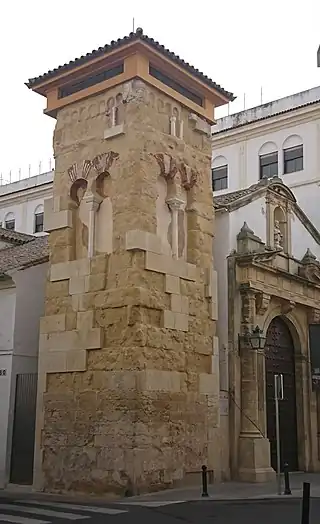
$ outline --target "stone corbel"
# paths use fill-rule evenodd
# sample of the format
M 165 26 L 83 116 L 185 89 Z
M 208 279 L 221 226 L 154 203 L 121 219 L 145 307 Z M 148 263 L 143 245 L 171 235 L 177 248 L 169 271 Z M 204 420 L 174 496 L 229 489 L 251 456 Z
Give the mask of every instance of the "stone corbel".
M 247 329 L 251 330 L 255 324 L 256 304 L 256 293 L 253 289 L 249 288 L 240 288 L 241 300 L 241 325 L 244 331 Z
M 168 205 L 172 215 L 172 226 L 171 230 L 172 236 L 172 252 L 173 258 L 178 259 L 179 242 L 178 219 L 178 213 L 179 211 L 185 203 L 184 201 L 178 198 L 174 197 L 166 200 L 167 205 Z
M 261 292 L 263 293 L 258 293 L 256 297 L 256 314 L 261 316 L 265 314 L 268 310 L 271 298 L 272 297 L 268 294 Z
M 320 309 L 312 308 L 311 307 L 308 311 L 308 323 L 311 324 L 320 324 Z
M 290 300 L 287 300 L 283 302 L 281 306 L 281 312 L 284 314 L 286 314 L 290 312 L 295 308 L 296 304 L 295 302 Z

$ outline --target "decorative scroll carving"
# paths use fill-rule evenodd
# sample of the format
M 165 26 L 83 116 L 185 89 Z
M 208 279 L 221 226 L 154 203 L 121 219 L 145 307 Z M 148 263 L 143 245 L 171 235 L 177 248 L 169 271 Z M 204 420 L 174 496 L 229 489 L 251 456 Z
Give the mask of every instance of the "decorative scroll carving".
M 267 311 L 268 310 L 271 298 L 272 297 L 268 294 L 264 293 L 258 293 L 256 297 L 256 314 L 259 315 L 264 315 Z
M 240 288 L 241 300 L 241 325 L 244 330 L 253 325 L 255 321 L 255 316 L 256 302 L 255 291 L 249 288 Z
M 110 152 L 97 155 L 92 161 L 92 165 L 98 175 L 100 175 L 104 173 L 107 174 L 112 166 L 113 162 L 119 157 L 119 154 L 115 152 L 111 151 Z
M 74 163 L 67 171 L 71 182 L 75 182 L 76 180 L 81 178 L 82 179 L 87 180 L 89 174 L 92 166 L 92 162 L 89 160 L 84 160 L 80 169 L 79 168 L 77 163 Z

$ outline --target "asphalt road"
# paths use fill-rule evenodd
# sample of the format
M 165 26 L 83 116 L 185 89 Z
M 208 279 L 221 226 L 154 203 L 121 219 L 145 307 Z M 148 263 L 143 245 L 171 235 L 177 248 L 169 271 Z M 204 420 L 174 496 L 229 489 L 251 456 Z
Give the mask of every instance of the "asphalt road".
M 301 524 L 301 501 L 297 499 L 235 501 L 221 502 L 209 500 L 180 503 L 175 504 L 159 502 L 152 503 L 147 506 L 139 506 L 137 501 L 133 504 L 110 503 L 103 505 L 84 505 L 72 503 L 37 500 L 19 497 L 19 499 L 0 499 L 0 523 L 35 524 L 64 524 L 68 523 L 99 524 L 128 524 L 134 522 L 141 524 L 178 524 L 188 523 L 207 524 L 211 523 L 224 524 L 234 523 L 241 524 L 282 524 L 286 522 L 293 524 Z M 312 499 L 311 504 L 310 524 L 317 524 L 320 519 L 320 499 Z

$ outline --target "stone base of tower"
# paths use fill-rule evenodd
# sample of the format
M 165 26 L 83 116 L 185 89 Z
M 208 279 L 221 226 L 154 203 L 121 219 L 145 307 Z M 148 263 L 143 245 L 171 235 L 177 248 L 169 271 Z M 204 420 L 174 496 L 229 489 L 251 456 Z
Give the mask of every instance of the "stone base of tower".
M 42 487 L 45 491 L 74 491 L 92 493 L 116 492 L 123 494 L 161 489 L 187 480 L 188 473 L 200 472 L 204 463 L 220 477 L 220 449 L 216 446 L 219 433 L 219 359 L 217 338 L 212 336 L 212 324 L 208 312 L 208 303 L 201 294 L 206 289 L 196 265 L 148 251 L 130 241 L 125 252 L 104 258 L 108 273 L 108 290 L 102 272 L 96 274 L 97 269 L 103 262 L 103 257 L 93 257 L 89 264 L 77 265 L 77 278 L 89 279 L 87 292 L 83 293 L 78 279 L 77 286 L 70 271 L 70 263 L 52 264 L 48 288 L 59 290 L 61 304 L 71 300 L 75 308 L 76 324 L 71 326 L 70 312 L 51 315 L 43 318 L 40 354 L 40 368 L 46 376 L 44 391 L 39 393 L 43 400 L 42 411 L 37 418 L 42 420 L 42 428 L 38 427 L 38 465 L 41 469 Z M 84 348 L 91 338 L 93 349 L 80 350 L 78 345 L 85 338 Z M 69 324 L 73 329 L 58 333 Z M 57 302 L 47 299 L 47 308 Z M 56 348 L 58 342 L 65 350 Z

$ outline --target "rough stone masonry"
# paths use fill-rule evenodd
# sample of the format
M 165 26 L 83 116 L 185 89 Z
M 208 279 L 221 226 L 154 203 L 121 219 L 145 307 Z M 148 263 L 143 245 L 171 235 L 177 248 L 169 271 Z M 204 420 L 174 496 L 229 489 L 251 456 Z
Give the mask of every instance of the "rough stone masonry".
M 36 487 L 49 491 L 114 492 L 131 493 L 163 488 L 186 480 L 190 474 L 199 472 L 204 462 L 218 479 L 221 474 L 220 456 L 224 439 L 219 426 L 219 361 L 215 322 L 217 317 L 216 284 L 212 257 L 213 211 L 210 179 L 211 157 L 210 125 L 186 108 L 137 78 L 104 93 L 77 102 L 58 111 L 54 139 L 56 163 L 53 200 L 46 205 L 46 226 L 50 234 L 50 267 L 46 291 L 45 315 L 41 323 L 35 481 Z

